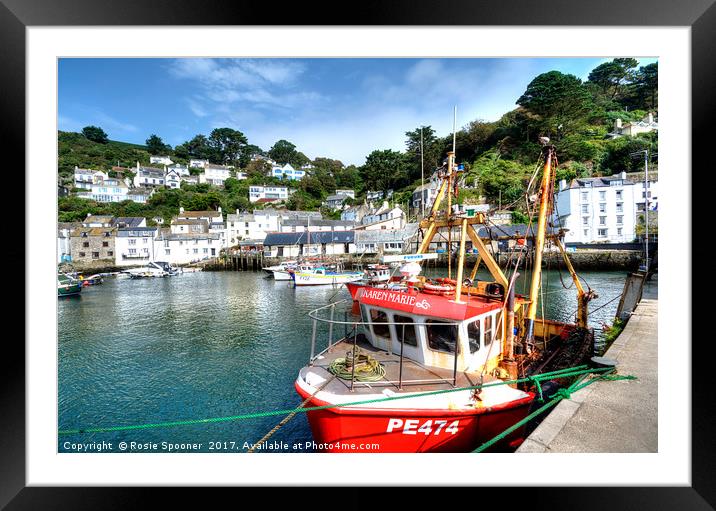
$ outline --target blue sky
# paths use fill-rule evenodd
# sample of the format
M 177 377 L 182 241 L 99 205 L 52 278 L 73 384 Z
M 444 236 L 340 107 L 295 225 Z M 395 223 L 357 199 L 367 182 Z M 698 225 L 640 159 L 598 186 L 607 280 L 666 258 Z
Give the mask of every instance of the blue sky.
M 457 123 L 460 127 L 475 119 L 494 120 L 515 107 L 515 102 L 535 76 L 552 69 L 585 79 L 591 70 L 609 58 L 352 59 L 59 59 L 58 126 L 60 130 L 79 131 L 86 125 L 98 125 L 106 131 L 111 139 L 143 144 L 152 132 L 174 147 L 200 133 L 207 135 L 213 128 L 226 126 L 242 131 L 251 142 L 267 150 L 279 139 L 289 140 L 310 158 L 324 156 L 359 165 L 373 149 L 404 150 L 406 132 L 422 125 L 431 125 L 441 137 L 452 132 L 453 106 L 457 106 Z M 642 66 L 657 59 L 638 59 Z

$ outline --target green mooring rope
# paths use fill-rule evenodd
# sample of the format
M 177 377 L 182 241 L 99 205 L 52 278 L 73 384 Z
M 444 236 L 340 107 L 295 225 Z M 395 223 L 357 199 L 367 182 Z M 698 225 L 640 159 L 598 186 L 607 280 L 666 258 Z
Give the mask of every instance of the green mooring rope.
M 522 420 L 515 424 L 474 450 L 473 453 L 479 453 L 484 451 L 507 436 L 564 399 L 569 399 L 573 393 L 578 391 L 598 381 L 631 380 L 637 378 L 633 376 L 623 376 L 606 373 L 589 380 L 582 384 L 582 382 L 587 375 L 582 375 L 577 381 L 568 387 L 558 389 L 550 401 L 549 401 Z M 609 368 L 613 371 L 615 369 Z
M 406 399 L 469 390 L 475 390 L 494 386 L 515 384 L 529 381 L 551 379 L 565 378 L 593 373 L 603 373 L 609 371 L 615 371 L 613 367 L 591 369 L 586 365 L 561 370 L 544 373 L 537 375 L 519 379 L 494 382 L 472 386 L 447 389 L 407 395 L 400 395 L 345 403 L 333 404 L 311 407 L 297 408 L 259 412 L 220 417 L 186 420 L 182 420 L 132 425 L 59 430 L 57 435 L 62 436 L 77 434 L 140 430 L 189 425 L 217 423 L 285 415 L 293 413 L 302 413 L 333 408 L 355 406 L 402 399 Z

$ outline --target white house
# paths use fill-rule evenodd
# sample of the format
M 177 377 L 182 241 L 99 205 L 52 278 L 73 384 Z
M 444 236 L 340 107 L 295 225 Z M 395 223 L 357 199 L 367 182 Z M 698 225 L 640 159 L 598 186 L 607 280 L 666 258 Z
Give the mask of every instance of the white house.
M 318 219 L 311 219 L 310 221 L 306 219 L 285 219 L 281 221 L 280 232 L 303 232 L 307 231 L 314 232 L 318 232 L 345 231 L 352 230 L 356 227 L 356 223 L 351 221 Z
M 182 233 L 186 231 L 182 229 L 175 231 L 174 228 L 175 223 L 185 220 L 195 221 L 199 220 L 204 222 L 207 230 L 201 231 L 217 235 L 222 247 L 226 245 L 226 230 L 221 207 L 218 207 L 216 211 L 185 211 L 183 207 L 180 207 L 179 213 L 176 218 L 172 221 L 172 232 Z M 198 232 L 195 228 L 185 232 Z
M 235 176 L 237 180 L 244 180 L 248 178 L 248 176 L 246 172 L 237 170 L 236 172 L 235 170 Z
M 222 247 L 220 237 L 217 233 L 201 232 L 174 233 L 169 230 L 162 229 L 158 241 L 160 248 L 156 256 L 158 260 L 166 261 L 172 264 L 180 265 L 218 256 Z
M 180 178 L 181 182 L 186 182 L 186 183 L 191 185 L 195 185 L 199 183 L 199 176 L 193 176 L 189 175 L 191 176 L 181 176 Z
M 636 225 L 646 206 L 646 193 L 643 181 L 632 182 L 625 172 L 616 175 L 605 177 L 575 179 L 568 183 L 562 180 L 556 195 L 553 222 L 556 228 L 562 227 L 567 230 L 564 239 L 565 243 L 593 243 L 597 242 L 612 243 L 632 242 L 636 237 Z M 649 182 L 650 210 L 656 209 L 658 203 L 657 190 L 657 181 Z
M 387 199 L 391 198 L 393 194 L 393 190 L 391 189 L 386 192 L 382 191 L 366 191 L 366 200 L 368 201 L 379 200 Z
M 391 207 L 387 201 L 384 201 L 380 207 L 374 211 L 363 216 L 361 223 L 356 229 L 376 230 L 381 229 L 401 229 L 405 226 L 406 220 L 404 211 L 398 207 Z
M 80 198 L 93 200 L 99 202 L 120 202 L 126 200 L 134 200 L 134 197 L 129 197 L 129 188 L 122 180 L 115 178 L 108 178 L 97 181 L 90 185 L 89 189 L 85 188 L 86 192 L 79 192 L 75 195 Z
M 108 174 L 98 170 L 82 169 L 75 165 L 74 174 L 74 187 L 89 190 L 91 191 L 92 185 L 109 178 Z
M 155 187 L 164 186 L 164 170 L 157 168 L 139 166 L 141 165 L 137 161 L 136 172 L 133 182 L 134 187 Z
M 249 198 L 250 202 L 269 202 L 279 200 L 286 200 L 289 196 L 289 192 L 287 187 L 281 186 L 254 186 L 249 187 Z
M 284 178 L 291 180 L 301 180 L 305 175 L 305 171 L 300 169 L 295 169 L 288 163 L 282 166 L 276 165 L 273 166 L 271 175 L 280 179 Z
M 174 170 L 169 170 L 164 174 L 165 186 L 168 188 L 175 189 L 179 189 L 181 184 L 181 176 Z
M 161 249 L 161 244 L 157 242 L 157 237 L 158 227 L 137 226 L 120 228 L 117 231 L 115 242 L 115 264 L 118 266 L 140 266 L 156 260 L 162 260 L 159 256 Z
M 428 182 L 416 188 L 412 194 L 412 207 L 422 211 L 423 205 L 427 214 L 437 196 L 439 189 L 439 182 L 436 178 L 436 174 L 434 174 Z
M 169 156 L 163 155 L 151 155 L 150 158 L 150 164 L 157 164 L 170 165 L 174 163 L 170 158 Z
M 189 163 L 189 167 L 194 168 L 205 168 L 208 164 L 209 166 L 209 162 L 208 160 L 196 159 L 190 159 Z
M 206 183 L 217 186 L 224 186 L 225 180 L 229 178 L 232 170 L 229 167 L 221 165 L 207 164 L 204 168 L 204 172 L 199 175 L 199 183 Z
M 179 164 L 175 164 L 173 165 L 169 165 L 166 170 L 169 171 L 174 171 L 176 172 L 178 176 L 189 176 L 190 174 L 189 168 L 187 166 Z
M 244 240 L 263 241 L 267 233 L 279 231 L 282 218 L 278 212 L 272 209 L 254 210 L 252 213 L 236 211 L 236 214 L 231 214 L 227 215 L 226 226 L 226 238 L 228 246 L 232 246 L 237 245 L 239 241 Z
M 306 256 L 351 254 L 356 252 L 356 247 L 354 241 L 354 231 L 334 231 L 323 232 L 277 233 L 269 233 L 264 240 L 264 257 L 287 257 L 292 258 L 302 255 Z
M 617 138 L 621 136 L 629 136 L 633 137 L 641 133 L 648 133 L 654 131 L 658 131 L 658 123 L 654 118 L 653 113 L 649 112 L 646 117 L 639 121 L 631 122 L 623 124 L 622 119 L 615 119 L 613 131 L 606 136 L 609 138 Z

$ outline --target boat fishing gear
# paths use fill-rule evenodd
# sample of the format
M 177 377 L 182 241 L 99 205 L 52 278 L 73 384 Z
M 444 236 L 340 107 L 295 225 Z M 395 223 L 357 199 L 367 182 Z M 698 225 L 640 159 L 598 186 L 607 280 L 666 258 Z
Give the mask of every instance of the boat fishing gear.
M 355 347 L 355 353 L 353 349 L 346 352 L 346 357 L 337 358 L 329 365 L 328 369 L 330 373 L 344 380 L 353 380 L 363 382 L 372 382 L 381 380 L 385 375 L 385 368 L 375 359 L 369 355 L 362 353 L 359 347 Z

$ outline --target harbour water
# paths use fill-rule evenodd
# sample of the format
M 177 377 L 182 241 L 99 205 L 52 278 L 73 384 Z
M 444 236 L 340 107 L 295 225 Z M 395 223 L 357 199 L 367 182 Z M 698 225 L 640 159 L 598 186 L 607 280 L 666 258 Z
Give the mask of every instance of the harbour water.
M 80 296 L 58 299 L 58 424 L 60 431 L 221 417 L 297 407 L 301 401 L 292 386 L 298 371 L 309 359 L 312 324 L 307 315 L 310 310 L 350 296 L 345 289 L 328 286 L 295 288 L 253 272 L 201 272 L 156 279 L 106 279 L 102 285 L 85 288 Z M 65 435 L 58 436 L 58 451 L 156 452 L 243 452 L 282 419 L 278 417 L 124 431 Z M 582 276 L 600 296 L 589 304 L 594 313 L 589 317 L 599 342 L 603 339 L 601 325 L 612 320 L 619 300 L 598 309 L 623 291 L 625 272 L 582 272 Z M 568 321 L 576 309 L 575 290 L 562 287 L 572 285 L 568 274 L 549 270 L 543 274 L 545 316 Z M 311 433 L 305 415 L 300 413 L 277 432 L 263 450 L 274 452 L 313 452 Z M 523 276 L 518 280 L 517 293 L 524 292 Z

